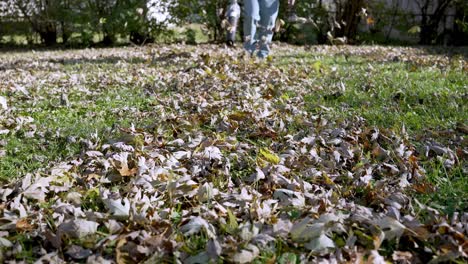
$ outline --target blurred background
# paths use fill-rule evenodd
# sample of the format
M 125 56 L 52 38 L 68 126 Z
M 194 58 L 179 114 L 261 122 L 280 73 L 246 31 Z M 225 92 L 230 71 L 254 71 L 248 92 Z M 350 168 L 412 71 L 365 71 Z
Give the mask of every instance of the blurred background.
M 0 46 L 20 46 L 29 45 L 78 47 L 89 46 L 106 46 L 153 43 L 180 43 L 195 44 L 209 42 L 223 42 L 225 38 L 225 11 L 228 5 L 228 0 L 55 0 L 1 0 L 0 5 Z M 292 44 L 304 45 L 323 44 L 327 43 L 411 45 L 443 45 L 447 46 L 468 44 L 468 1 L 464 0 L 298 0 L 293 10 L 287 9 L 287 0 L 281 0 L 280 16 L 275 39 Z M 238 41 L 241 41 L 242 26 L 239 26 L 237 32 Z M 287 19 L 292 13 L 301 19 L 293 21 Z

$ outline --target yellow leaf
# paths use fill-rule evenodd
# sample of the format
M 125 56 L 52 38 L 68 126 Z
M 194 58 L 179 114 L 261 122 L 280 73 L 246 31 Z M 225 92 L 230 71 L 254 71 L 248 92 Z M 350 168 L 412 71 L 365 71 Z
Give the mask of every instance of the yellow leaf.
M 322 65 L 321 61 L 316 61 L 312 66 L 315 71 L 319 72 Z
M 213 72 L 211 68 L 207 67 L 204 69 L 204 71 L 207 75 L 211 75 Z
M 332 185 L 334 185 L 335 184 L 331 178 L 330 178 L 325 172 L 322 176 L 324 180 L 325 184 Z
M 415 34 L 420 33 L 421 29 L 420 27 L 416 25 L 416 26 L 411 27 L 408 31 L 408 33 L 413 34 Z
M 267 161 L 273 164 L 279 164 L 280 160 L 280 158 L 276 154 L 269 150 L 265 148 L 261 148 L 263 149 L 260 149 L 260 153 L 263 158 Z
M 238 228 L 238 224 L 236 216 L 235 216 L 229 208 L 227 208 L 228 219 L 226 224 L 222 225 L 226 232 L 230 234 L 234 234 Z

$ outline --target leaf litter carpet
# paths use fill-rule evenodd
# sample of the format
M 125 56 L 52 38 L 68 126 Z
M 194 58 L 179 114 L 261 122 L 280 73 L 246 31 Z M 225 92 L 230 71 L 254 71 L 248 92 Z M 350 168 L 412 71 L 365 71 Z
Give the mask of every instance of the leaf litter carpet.
M 426 153 L 418 153 L 405 132 L 367 126 L 365 119 L 356 116 L 347 120 L 335 120 L 327 114 L 307 111 L 303 97 L 314 92 L 312 69 L 284 69 L 267 62 L 253 62 L 232 51 L 219 52 L 213 45 L 187 51 L 186 47 L 169 47 L 76 51 L 60 54 L 50 52 L 2 63 L 11 74 L 27 67 L 49 70 L 47 78 L 62 74 L 62 64 L 118 57 L 117 72 L 104 72 L 105 80 L 84 74 L 66 80 L 61 86 L 77 87 L 118 82 L 144 87 L 148 97 L 155 98 L 151 109 L 138 113 L 153 122 L 148 127 L 121 127 L 114 138 L 101 138 L 98 134 L 79 139 L 83 146 L 81 154 L 72 159 L 48 165 L 43 169 L 2 187 L 0 191 L 0 242 L 3 261 L 21 261 L 21 255 L 28 249 L 31 259 L 40 263 L 82 262 L 91 263 L 197 263 L 220 262 L 249 263 L 253 261 L 264 263 L 382 263 L 386 261 L 402 263 L 425 263 L 467 259 L 467 212 L 458 212 L 450 219 L 439 210 L 420 204 L 412 197 L 416 192 L 433 191 L 425 180 L 425 172 L 419 163 L 419 155 L 437 155 L 447 166 L 459 162 L 453 149 L 428 145 Z M 345 52 L 361 55 L 365 52 L 383 54 L 380 59 L 389 61 L 406 53 L 399 49 L 346 48 Z M 14 108 L 7 108 L 6 101 L 0 123 L 15 117 Z M 319 53 L 344 52 L 332 46 L 310 51 Z M 277 47 L 282 53 L 290 48 Z

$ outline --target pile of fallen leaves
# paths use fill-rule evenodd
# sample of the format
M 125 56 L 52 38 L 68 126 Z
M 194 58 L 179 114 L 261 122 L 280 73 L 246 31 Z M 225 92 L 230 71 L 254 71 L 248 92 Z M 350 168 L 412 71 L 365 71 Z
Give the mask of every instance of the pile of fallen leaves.
M 450 220 L 438 210 L 420 204 L 411 196 L 415 193 L 433 191 L 419 162 L 420 154 L 440 158 L 447 167 L 459 162 L 455 153 L 450 149 L 435 145 L 428 146 L 426 153 L 418 153 L 405 134 L 367 126 L 365 120 L 359 117 L 339 122 L 305 111 L 303 97 L 311 91 L 304 88 L 309 80 L 301 79 L 266 62 L 256 63 L 230 52 L 226 54 L 199 50 L 189 53 L 161 49 L 147 58 L 154 64 L 185 65 L 179 69 L 157 73 L 152 83 L 145 83 L 148 95 L 156 100 L 153 108 L 154 124 L 148 127 L 121 128 L 122 136 L 104 140 L 97 136 L 82 140 L 83 152 L 75 159 L 57 164 L 0 189 L 0 236 L 1 256 L 4 261 L 13 260 L 25 250 L 31 250 L 34 257 L 43 262 L 131 263 L 138 262 L 156 263 L 165 262 L 202 263 L 225 261 L 239 263 L 248 263 L 257 260 L 268 263 L 345 262 L 384 263 L 388 261 L 403 263 L 433 263 L 456 260 L 467 261 L 468 213 L 456 213 Z

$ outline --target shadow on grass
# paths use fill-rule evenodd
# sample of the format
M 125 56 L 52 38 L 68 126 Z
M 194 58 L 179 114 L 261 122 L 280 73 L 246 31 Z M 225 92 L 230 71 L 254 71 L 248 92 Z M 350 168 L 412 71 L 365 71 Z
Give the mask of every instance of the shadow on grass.
M 422 50 L 426 53 L 432 55 L 444 55 L 450 57 L 450 58 L 458 56 L 462 56 L 465 60 L 468 60 L 468 46 L 418 46 L 414 48 L 417 48 Z
M 130 63 L 134 64 L 138 64 L 145 63 L 147 60 L 143 58 L 139 57 L 125 58 L 117 56 L 107 56 L 109 57 L 89 58 L 80 58 L 58 59 L 45 59 L 46 62 L 59 64 L 66 65 L 89 64 L 114 64 L 120 62 Z
M 441 56 L 445 56 L 451 59 L 459 57 L 463 58 L 464 60 L 468 60 L 468 46 L 420 46 L 416 45 L 410 46 L 403 46 L 381 45 L 378 47 L 388 48 L 392 51 L 391 49 L 401 49 L 401 54 L 395 54 L 391 52 L 386 56 L 383 54 L 381 49 L 370 50 L 370 52 L 360 53 L 360 46 L 348 45 L 340 46 L 318 45 L 304 45 L 304 53 L 312 55 L 325 55 L 343 57 L 347 62 L 349 57 L 358 57 L 376 62 L 399 62 L 402 58 L 399 57 L 405 57 L 414 53 L 413 55 L 422 57 L 430 55 Z M 304 58 L 304 54 L 293 54 L 289 53 L 285 54 L 277 55 L 278 58 L 295 60 Z M 364 50 L 368 48 L 367 46 L 362 46 Z
M 132 47 L 136 46 L 138 47 L 140 46 L 135 44 L 129 43 L 118 43 L 111 45 L 106 45 L 101 43 L 85 44 L 76 43 L 72 44 L 66 44 L 66 45 L 59 43 L 55 45 L 47 46 L 42 44 L 22 45 L 8 44 L 4 43 L 0 43 L 0 53 L 14 52 L 17 53 L 27 53 L 33 51 L 48 51 L 53 52 L 55 51 L 80 50 L 88 48 L 97 49 L 117 48 L 126 47 Z
M 0 71 L 12 70 L 16 70 L 21 69 L 25 70 L 33 68 L 49 68 L 49 65 L 43 64 L 44 62 L 49 63 L 64 65 L 97 64 L 95 65 L 108 64 L 115 64 L 119 62 L 123 62 L 131 64 L 142 64 L 147 62 L 147 59 L 139 57 L 131 57 L 127 58 L 118 56 L 109 56 L 105 57 L 91 58 L 86 57 L 72 58 L 49 59 L 45 58 L 36 60 L 26 59 L 20 59 L 13 62 L 1 63 L 0 61 Z M 31 62 L 39 62 L 39 65 Z

